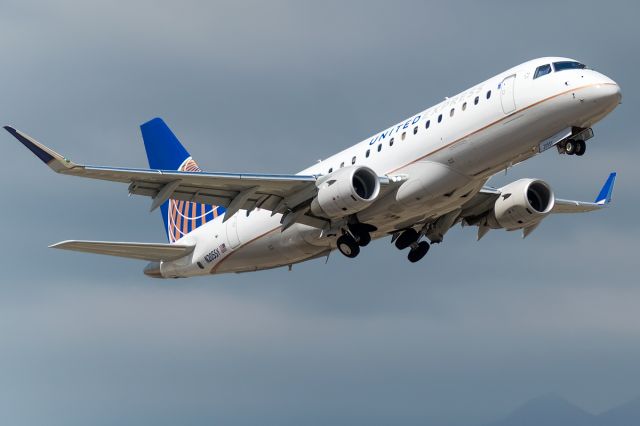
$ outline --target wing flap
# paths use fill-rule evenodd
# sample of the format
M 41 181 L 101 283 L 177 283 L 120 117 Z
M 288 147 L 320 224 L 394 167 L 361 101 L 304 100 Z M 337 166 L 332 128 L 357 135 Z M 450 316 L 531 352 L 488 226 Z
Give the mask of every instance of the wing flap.
M 188 255 L 195 250 L 193 246 L 169 244 L 141 243 L 90 241 L 70 240 L 58 243 L 50 246 L 52 248 L 97 254 L 114 256 L 141 260 L 156 261 L 168 261 L 177 259 Z

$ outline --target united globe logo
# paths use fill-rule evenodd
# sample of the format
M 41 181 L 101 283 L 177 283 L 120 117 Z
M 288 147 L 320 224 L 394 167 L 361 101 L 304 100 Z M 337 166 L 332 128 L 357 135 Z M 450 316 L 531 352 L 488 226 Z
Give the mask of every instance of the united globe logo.
M 224 207 L 202 204 L 193 202 L 169 199 L 168 203 L 167 212 L 167 221 L 168 233 L 170 244 L 175 242 L 190 232 L 221 215 L 224 211 Z M 178 169 L 178 171 L 195 172 L 200 172 L 202 171 L 191 157 L 188 157 Z

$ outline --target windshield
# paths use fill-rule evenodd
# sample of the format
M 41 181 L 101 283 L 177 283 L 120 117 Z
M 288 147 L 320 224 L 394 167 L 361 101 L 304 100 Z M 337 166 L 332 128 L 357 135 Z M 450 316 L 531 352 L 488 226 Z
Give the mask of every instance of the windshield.
M 554 62 L 553 65 L 554 69 L 556 72 L 565 70 L 576 69 L 586 69 L 586 65 L 573 61 L 564 61 L 560 62 Z
M 548 74 L 552 72 L 550 64 L 544 64 L 546 65 L 539 66 L 535 71 L 533 79 L 536 79 L 540 77 Z

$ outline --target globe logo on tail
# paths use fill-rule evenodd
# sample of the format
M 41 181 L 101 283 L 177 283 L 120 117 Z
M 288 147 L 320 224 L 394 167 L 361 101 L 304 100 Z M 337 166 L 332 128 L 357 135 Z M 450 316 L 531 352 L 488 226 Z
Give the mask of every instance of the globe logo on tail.
M 186 201 L 170 199 L 168 202 L 167 219 L 168 234 L 170 243 L 174 243 L 185 235 L 208 222 L 213 220 L 224 212 L 224 207 L 202 204 Z M 196 172 L 202 171 L 190 156 L 182 164 L 177 171 Z

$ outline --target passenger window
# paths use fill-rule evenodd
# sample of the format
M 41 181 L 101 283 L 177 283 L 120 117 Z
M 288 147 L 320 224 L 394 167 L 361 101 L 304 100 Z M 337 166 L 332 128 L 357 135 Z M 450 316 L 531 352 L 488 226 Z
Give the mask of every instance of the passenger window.
M 425 124 L 425 129 L 428 129 L 430 125 L 430 120 L 427 120 Z
M 379 152 L 380 152 L 382 148 L 382 144 L 379 144 L 377 150 Z
M 479 98 L 477 95 L 474 100 L 474 105 L 477 105 L 479 102 Z
M 441 113 L 438 117 L 438 122 L 439 124 L 442 120 L 442 115 Z
M 455 108 L 452 108 L 450 111 L 450 117 L 453 117 L 455 112 Z
M 370 151 L 371 150 L 367 149 L 366 153 L 366 157 L 367 159 L 370 155 Z
M 330 174 L 333 172 L 333 168 L 330 168 L 328 171 L 329 175 Z
M 340 168 L 343 168 L 345 163 L 343 161 L 340 165 Z
M 406 132 L 403 132 L 401 138 L 403 140 L 405 140 L 406 136 Z
M 418 130 L 418 126 L 415 126 L 413 130 L 413 133 L 414 135 L 417 134 Z
M 351 160 L 352 165 L 356 163 L 356 156 L 353 156 L 352 161 Z
M 491 90 L 489 90 L 486 95 L 486 97 L 488 100 L 491 96 Z
M 462 110 L 465 111 L 467 107 L 467 102 L 464 102 L 462 106 Z
M 393 146 L 394 142 L 394 138 L 391 138 L 389 142 L 389 145 L 390 147 Z
M 533 79 L 543 76 L 552 72 L 550 64 L 544 64 L 546 65 L 539 66 L 535 71 Z

